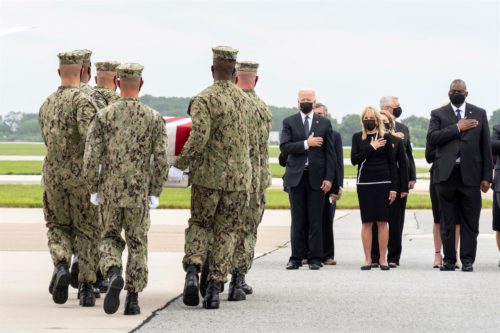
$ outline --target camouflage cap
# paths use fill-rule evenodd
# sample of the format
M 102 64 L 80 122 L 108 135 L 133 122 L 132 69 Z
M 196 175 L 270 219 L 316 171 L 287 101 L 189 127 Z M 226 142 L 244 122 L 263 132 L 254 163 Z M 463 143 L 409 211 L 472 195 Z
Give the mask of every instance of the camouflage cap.
M 213 54 L 213 59 L 216 59 L 231 60 L 235 61 L 237 56 L 238 50 L 228 46 L 218 46 L 212 48 Z
M 80 50 L 75 50 L 74 52 L 82 55 L 83 57 L 83 63 L 85 64 L 89 64 L 90 62 L 90 58 L 93 52 L 87 49 L 82 49 Z
M 97 72 L 98 71 L 109 71 L 116 72 L 116 68 L 120 65 L 120 63 L 116 61 L 104 61 L 102 62 L 96 62 L 95 64 Z
M 83 55 L 75 52 L 73 51 L 69 51 L 71 52 L 62 52 L 57 55 L 59 59 L 59 63 L 63 65 L 79 64 L 83 64 Z
M 120 78 L 139 78 L 142 76 L 142 72 L 144 68 L 144 66 L 136 63 L 123 63 L 125 64 L 120 64 L 116 69 L 117 73 Z
M 258 69 L 259 65 L 258 63 L 249 61 L 241 61 L 236 64 L 236 69 L 237 71 L 246 72 L 252 72 L 256 73 Z

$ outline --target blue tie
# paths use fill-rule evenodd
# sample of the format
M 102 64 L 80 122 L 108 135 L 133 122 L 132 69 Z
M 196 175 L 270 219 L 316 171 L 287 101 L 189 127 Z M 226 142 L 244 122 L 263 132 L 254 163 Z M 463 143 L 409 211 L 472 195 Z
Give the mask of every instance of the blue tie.
M 309 135 L 309 130 L 310 132 L 309 124 L 309 120 L 308 122 L 309 117 L 307 115 L 305 118 L 304 124 L 304 128 L 306 139 Z
M 459 109 L 457 109 L 456 112 L 456 116 L 457 120 L 460 120 L 462 118 L 461 114 L 461 110 Z

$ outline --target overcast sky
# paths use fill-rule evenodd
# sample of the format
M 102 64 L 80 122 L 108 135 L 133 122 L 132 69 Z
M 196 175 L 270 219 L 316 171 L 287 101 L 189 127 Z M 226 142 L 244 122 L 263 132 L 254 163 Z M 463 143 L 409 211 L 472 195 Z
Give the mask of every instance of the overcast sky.
M 297 90 L 307 86 L 316 89 L 318 100 L 326 104 L 334 117 L 339 118 L 349 113 L 360 113 L 364 106 L 377 104 L 382 95 L 399 95 L 403 110 L 403 117 L 410 115 L 428 116 L 431 110 L 447 102 L 447 92 L 450 82 L 456 78 L 464 79 L 468 85 L 470 102 L 491 111 L 500 107 L 500 1 L 459 1 L 453 0 L 411 1 L 276 1 L 133 1 L 129 0 L 45 1 L 0 0 L 0 115 L 11 111 L 36 112 L 43 101 L 59 84 L 56 70 L 58 65 L 57 52 L 85 48 L 93 50 L 92 61 L 113 60 L 124 62 L 139 62 L 145 66 L 143 93 L 158 96 L 191 97 L 210 84 L 211 46 L 228 45 L 239 49 L 238 59 L 260 62 L 258 93 L 268 104 L 279 106 L 295 106 Z M 34 27 L 23 31 L 23 27 Z

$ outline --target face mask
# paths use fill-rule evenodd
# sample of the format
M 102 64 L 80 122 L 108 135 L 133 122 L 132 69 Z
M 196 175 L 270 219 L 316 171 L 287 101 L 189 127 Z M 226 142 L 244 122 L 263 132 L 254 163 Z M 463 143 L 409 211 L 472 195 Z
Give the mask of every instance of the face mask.
M 363 126 L 364 126 L 366 130 L 371 131 L 374 129 L 375 129 L 376 125 L 375 120 L 371 120 L 371 119 L 369 120 L 363 120 Z
M 300 110 L 305 114 L 307 114 L 311 112 L 313 108 L 313 103 L 309 102 L 302 102 L 304 103 L 300 103 Z
M 459 106 L 463 104 L 466 98 L 467 97 L 463 94 L 458 93 L 454 93 L 450 95 L 449 96 L 451 103 L 455 105 L 455 106 Z
M 385 130 L 388 131 L 390 130 L 390 123 L 384 123 Z
M 401 107 L 397 107 L 393 109 L 393 115 L 397 118 L 399 118 L 401 116 L 402 112 L 402 108 Z

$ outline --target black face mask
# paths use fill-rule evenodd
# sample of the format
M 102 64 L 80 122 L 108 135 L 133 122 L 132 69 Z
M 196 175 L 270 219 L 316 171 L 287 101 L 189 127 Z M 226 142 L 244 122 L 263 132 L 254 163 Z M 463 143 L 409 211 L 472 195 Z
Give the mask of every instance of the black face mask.
M 391 127 L 390 123 L 384 123 L 385 130 L 388 131 L 392 128 Z
M 453 105 L 458 106 L 462 105 L 465 101 L 466 97 L 464 94 L 458 93 L 454 93 L 450 95 L 449 96 L 450 100 Z
M 393 115 L 397 118 L 399 118 L 401 116 L 402 112 L 402 108 L 398 106 L 399 107 L 394 108 L 393 111 Z
M 301 103 L 300 104 L 300 109 L 302 113 L 307 114 L 311 112 L 313 108 L 313 103 L 309 102 L 303 102 Z
M 363 120 L 363 126 L 364 126 L 366 130 L 371 131 L 375 129 L 376 125 L 375 120 L 374 120 L 368 119 L 370 120 Z

